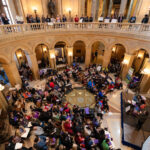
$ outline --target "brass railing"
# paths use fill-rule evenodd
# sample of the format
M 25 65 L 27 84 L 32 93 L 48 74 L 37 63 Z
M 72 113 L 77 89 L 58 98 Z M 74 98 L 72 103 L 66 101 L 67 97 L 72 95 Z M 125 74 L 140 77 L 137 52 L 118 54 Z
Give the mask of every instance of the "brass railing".
M 68 22 L 66 23 L 41 23 L 25 24 L 7 25 L 1 25 L 0 28 L 0 40 L 10 37 L 20 36 L 25 34 L 40 33 L 44 32 L 63 31 L 93 31 L 118 32 L 133 33 L 138 34 L 143 33 L 148 36 L 150 35 L 150 24 L 143 24 L 119 23 L 102 23 L 98 22 L 86 23 L 80 23 Z

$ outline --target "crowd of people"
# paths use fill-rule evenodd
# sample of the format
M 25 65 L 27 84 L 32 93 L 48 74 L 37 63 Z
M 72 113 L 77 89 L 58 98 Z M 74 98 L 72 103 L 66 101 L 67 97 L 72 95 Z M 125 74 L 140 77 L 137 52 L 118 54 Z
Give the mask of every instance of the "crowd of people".
M 55 17 L 50 17 L 48 14 L 46 18 L 43 14 L 41 17 L 37 14 L 34 16 L 30 14 L 27 14 L 26 18 L 26 22 L 29 23 L 47 23 L 51 22 L 55 23 L 56 21 L 56 23 L 65 22 L 81 22 L 79 23 L 87 22 L 91 22 L 96 21 L 101 22 L 105 22 L 105 19 L 107 20 L 106 22 L 109 23 L 107 22 L 118 23 L 116 22 L 121 23 L 126 19 L 123 15 L 116 16 L 118 15 L 113 15 L 110 17 L 108 16 L 104 17 L 102 16 L 98 17 L 98 20 L 93 20 L 93 17 L 91 16 L 83 16 L 83 14 L 80 18 L 77 14 L 74 18 L 72 17 L 66 17 L 65 13 L 63 16 L 58 15 Z M 10 20 L 8 18 L 5 13 L 2 13 L 1 15 L 0 24 L 2 24 L 6 25 L 10 24 Z M 145 14 L 145 15 L 141 21 L 141 23 L 148 23 L 149 21 L 149 15 Z M 16 16 L 16 20 L 15 18 L 17 24 L 23 24 L 24 22 L 22 17 Z M 130 23 L 136 23 L 136 16 L 131 16 L 128 21 Z M 20 18 L 22 19 L 17 19 Z
M 52 147 L 56 149 L 67 149 L 65 150 L 75 149 L 79 150 L 82 149 L 89 150 L 95 149 L 98 147 L 102 150 L 106 150 L 115 149 L 113 141 L 110 134 L 107 129 L 101 127 L 101 123 L 103 118 L 103 114 L 109 111 L 109 107 L 108 102 L 107 93 L 112 92 L 116 88 L 122 88 L 121 81 L 117 76 L 114 82 L 108 73 L 108 69 L 104 68 L 101 66 L 91 65 L 84 70 L 80 67 L 78 63 L 73 63 L 73 67 L 67 67 L 64 71 L 58 72 L 53 70 L 46 79 L 46 83 L 44 88 L 35 88 L 23 83 L 22 88 L 14 89 L 8 93 L 7 97 L 12 98 L 12 104 L 9 109 L 9 121 L 11 125 L 15 127 L 15 134 L 9 140 L 7 146 L 7 150 L 13 150 L 17 143 L 23 143 L 22 148 L 24 150 L 29 150 L 33 149 L 42 150 L 48 150 L 48 147 Z M 93 109 L 89 107 L 83 108 L 71 104 L 65 100 L 65 94 L 70 91 L 72 91 L 72 84 L 71 80 L 75 80 L 76 82 L 80 82 L 84 87 L 95 95 L 95 106 Z M 31 147 L 24 146 L 25 140 L 30 138 L 31 136 L 34 137 L 34 142 Z M 27 128 L 29 129 L 29 133 L 26 138 L 22 135 L 27 132 Z

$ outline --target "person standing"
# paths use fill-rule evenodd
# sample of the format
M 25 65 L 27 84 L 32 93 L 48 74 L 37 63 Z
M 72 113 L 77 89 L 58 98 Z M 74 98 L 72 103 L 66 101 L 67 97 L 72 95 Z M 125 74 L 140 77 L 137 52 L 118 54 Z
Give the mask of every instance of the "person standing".
M 8 25 L 9 24 L 9 20 L 6 15 L 7 14 L 2 13 L 1 16 L 2 21 L 4 25 Z
M 141 23 L 146 23 L 144 24 L 148 23 L 149 19 L 149 16 L 146 14 L 144 18 L 142 19 Z

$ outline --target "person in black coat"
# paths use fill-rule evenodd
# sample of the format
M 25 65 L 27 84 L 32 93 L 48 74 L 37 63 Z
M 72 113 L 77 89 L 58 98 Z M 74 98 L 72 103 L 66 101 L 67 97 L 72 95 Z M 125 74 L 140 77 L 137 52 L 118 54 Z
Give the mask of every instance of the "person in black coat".
M 9 24 L 9 20 L 6 15 L 7 14 L 2 13 L 1 18 L 4 25 L 8 25 Z
M 146 14 L 144 18 L 142 19 L 141 23 L 146 23 L 144 24 L 148 23 L 149 19 L 149 16 Z

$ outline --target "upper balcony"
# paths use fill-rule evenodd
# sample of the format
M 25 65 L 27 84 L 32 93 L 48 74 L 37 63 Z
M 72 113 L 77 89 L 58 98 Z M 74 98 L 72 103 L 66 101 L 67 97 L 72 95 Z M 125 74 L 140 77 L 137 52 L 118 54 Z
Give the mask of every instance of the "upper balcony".
M 18 37 L 27 35 L 31 35 L 39 33 L 43 33 L 47 32 L 52 33 L 63 32 L 61 33 L 72 32 L 77 32 L 81 33 L 88 32 L 95 32 L 98 34 L 104 33 L 107 34 L 112 34 L 135 38 L 136 39 L 141 39 L 150 40 L 150 24 L 143 24 L 119 23 L 102 23 L 98 22 L 86 23 L 76 23 L 69 22 L 65 23 L 42 23 L 26 24 L 6 25 L 1 25 L 0 28 L 0 41 L 11 40 L 13 40 Z

